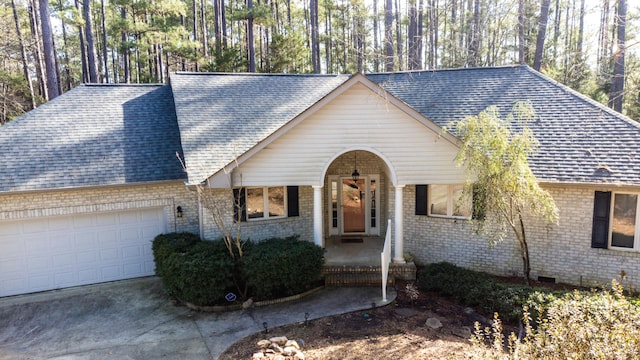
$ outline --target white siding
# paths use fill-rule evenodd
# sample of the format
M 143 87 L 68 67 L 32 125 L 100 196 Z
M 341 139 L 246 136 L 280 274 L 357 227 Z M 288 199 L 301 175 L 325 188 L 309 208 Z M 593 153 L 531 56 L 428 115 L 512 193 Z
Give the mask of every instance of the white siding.
M 457 167 L 454 161 L 458 148 L 436 131 L 432 130 L 390 102 L 361 84 L 357 83 L 254 155 L 234 171 L 234 186 L 269 185 L 317 185 L 323 178 L 323 172 L 333 159 L 346 151 L 354 149 L 373 149 L 389 162 L 391 173 L 396 173 L 398 184 L 431 183 L 463 183 L 465 178 L 463 170 Z

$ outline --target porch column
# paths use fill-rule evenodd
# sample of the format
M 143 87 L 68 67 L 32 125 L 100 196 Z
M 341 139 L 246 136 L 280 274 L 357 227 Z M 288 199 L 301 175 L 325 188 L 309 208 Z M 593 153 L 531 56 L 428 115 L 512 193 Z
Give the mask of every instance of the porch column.
M 393 261 L 395 263 L 405 263 L 404 256 L 403 228 L 403 190 L 405 185 L 396 185 L 395 188 L 395 249 Z
M 315 244 L 321 247 L 324 247 L 323 228 L 322 193 L 322 186 L 312 186 L 314 191 L 313 214 L 314 241 Z

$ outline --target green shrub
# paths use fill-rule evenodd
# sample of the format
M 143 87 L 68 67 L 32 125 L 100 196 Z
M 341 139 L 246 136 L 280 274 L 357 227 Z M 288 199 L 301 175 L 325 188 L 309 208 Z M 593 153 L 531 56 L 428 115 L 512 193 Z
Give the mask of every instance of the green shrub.
M 230 257 L 223 241 L 200 241 L 184 252 L 175 252 L 167 258 L 163 279 L 165 286 L 170 294 L 184 301 L 200 305 L 211 305 L 223 302 L 226 294 L 234 289 L 234 281 L 233 274 L 237 272 L 237 261 Z
M 475 334 L 472 339 L 474 346 L 469 358 L 482 359 L 613 359 L 637 359 L 640 346 L 640 308 L 625 298 L 622 288 L 614 282 L 611 291 L 571 292 L 549 304 L 546 314 L 539 319 L 536 329 L 531 324 L 531 315 L 526 311 L 525 322 L 525 336 L 520 342 L 514 333 L 509 338 L 509 349 L 508 354 L 503 351 L 502 327 L 497 317 L 491 329 L 481 329 L 477 326 Z M 489 347 L 485 346 L 487 342 L 493 344 Z
M 194 245 L 201 241 L 198 235 L 186 232 L 177 233 L 173 233 L 163 234 L 156 236 L 152 243 L 152 250 L 156 267 L 156 274 L 161 278 L 165 276 L 166 260 L 168 257 L 175 253 L 184 253 Z
M 246 252 L 242 260 L 243 271 L 250 289 L 258 300 L 270 299 L 297 294 L 312 288 L 320 278 L 324 257 L 322 248 L 310 242 L 300 240 L 296 237 L 289 237 L 284 239 L 274 238 L 254 244 L 252 250 Z
M 420 270 L 417 277 L 417 282 L 420 289 L 428 291 L 435 291 L 447 296 L 451 296 L 458 302 L 468 306 L 474 307 L 485 313 L 493 313 L 498 312 L 505 319 L 510 322 L 517 322 L 523 318 L 523 305 L 536 310 L 540 308 L 544 310 L 545 306 L 555 299 L 559 292 L 544 288 L 536 288 L 520 285 L 502 283 L 486 274 L 466 269 L 445 262 L 431 264 Z
M 210 305 L 227 303 L 224 298 L 227 293 L 234 292 L 240 301 L 252 296 L 262 300 L 275 298 L 297 294 L 309 289 L 319 280 L 322 266 L 324 262 L 323 249 L 309 242 L 299 241 L 297 237 L 282 239 L 271 239 L 256 244 L 249 242 L 244 243 L 243 248 L 244 256 L 232 258 L 223 240 L 213 241 L 201 241 L 198 236 L 187 233 L 174 233 L 157 236 L 152 247 L 156 264 L 156 273 L 162 280 L 168 293 L 178 299 L 198 305 Z

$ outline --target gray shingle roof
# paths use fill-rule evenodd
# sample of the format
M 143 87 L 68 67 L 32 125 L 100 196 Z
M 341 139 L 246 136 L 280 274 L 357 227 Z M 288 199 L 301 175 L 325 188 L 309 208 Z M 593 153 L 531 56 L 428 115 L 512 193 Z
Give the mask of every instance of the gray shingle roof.
M 508 113 L 516 101 L 531 101 L 536 112 L 537 121 L 529 125 L 540 144 L 538 152 L 529 159 L 532 170 L 540 181 L 551 182 L 570 182 L 640 184 L 640 123 L 633 121 L 525 66 L 447 70 L 389 74 L 374 74 L 366 76 L 439 125 L 445 126 L 468 115 L 474 115 L 491 105 L 497 105 L 503 114 Z
M 1 170 L 0 192 L 62 188 L 101 185 L 114 185 L 140 182 L 182 179 L 186 177 L 175 154 L 181 150 L 172 94 L 170 86 L 112 85 L 81 85 L 0 128 Z
M 124 184 L 140 182 L 185 179 L 185 175 L 174 153 L 182 155 L 189 169 L 189 182 L 200 182 L 247 151 L 345 82 L 350 76 L 239 74 L 179 74 L 172 75 L 171 85 L 88 85 L 80 86 L 0 128 L 0 142 L 2 178 L 0 192 Z M 529 159 L 538 180 L 549 182 L 615 183 L 640 185 L 640 124 L 612 111 L 598 103 L 524 66 L 507 67 L 427 71 L 387 74 L 367 74 L 368 78 L 437 124 L 445 126 L 468 115 L 474 115 L 491 105 L 497 105 L 505 115 L 516 101 L 531 101 L 539 119 L 530 125 L 540 143 L 539 151 Z
M 181 139 L 186 158 L 186 164 L 189 171 L 189 182 L 198 183 L 227 165 L 325 96 L 349 78 L 349 76 L 325 75 L 240 74 L 176 73 L 171 78 L 171 83 L 174 93 Z

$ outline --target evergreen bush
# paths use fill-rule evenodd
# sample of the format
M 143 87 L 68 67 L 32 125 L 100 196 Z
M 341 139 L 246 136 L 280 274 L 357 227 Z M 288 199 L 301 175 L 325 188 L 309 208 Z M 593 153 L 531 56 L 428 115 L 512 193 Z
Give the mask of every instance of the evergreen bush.
M 421 290 L 438 292 L 441 294 L 453 297 L 459 303 L 476 308 L 481 311 L 487 313 L 499 312 L 504 319 L 510 322 L 517 322 L 522 319 L 524 305 L 536 311 L 543 309 L 561 293 L 550 289 L 503 283 L 487 274 L 465 269 L 446 262 L 442 262 L 428 265 L 419 271 L 417 277 L 417 284 Z
M 162 280 L 168 293 L 183 301 L 198 305 L 214 305 L 227 303 L 224 296 L 230 292 L 236 293 L 239 301 L 253 296 L 258 300 L 267 300 L 301 293 L 313 287 L 320 278 L 322 266 L 324 262 L 323 249 L 309 242 L 301 241 L 296 237 L 282 239 L 276 238 L 257 243 L 246 242 L 243 246 L 244 256 L 231 257 L 223 240 L 211 241 L 201 241 L 197 235 L 186 233 L 173 233 L 158 236 L 154 240 L 152 247 L 156 264 L 156 273 Z
M 257 300 L 262 300 L 298 294 L 310 289 L 320 280 L 321 272 L 324 261 L 324 249 L 310 242 L 302 241 L 296 236 L 285 238 L 273 238 L 254 244 L 252 250 L 246 252 L 243 258 L 243 268 L 249 287 L 254 294 Z

